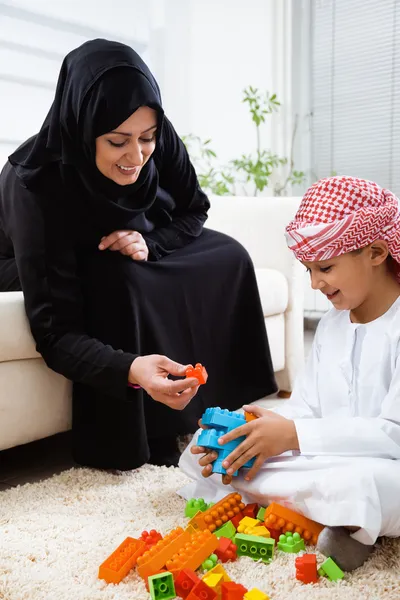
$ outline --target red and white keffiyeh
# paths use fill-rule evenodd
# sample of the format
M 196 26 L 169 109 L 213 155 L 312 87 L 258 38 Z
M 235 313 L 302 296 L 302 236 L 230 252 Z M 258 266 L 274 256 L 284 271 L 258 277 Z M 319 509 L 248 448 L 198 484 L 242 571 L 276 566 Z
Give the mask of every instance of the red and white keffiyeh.
M 318 181 L 308 189 L 303 198 L 295 217 L 286 228 L 286 236 L 288 245 L 298 260 L 310 262 L 326 260 L 364 247 L 379 239 L 387 241 L 390 253 L 400 267 L 400 207 L 398 198 L 391 192 L 371 181 L 345 176 L 336 176 Z

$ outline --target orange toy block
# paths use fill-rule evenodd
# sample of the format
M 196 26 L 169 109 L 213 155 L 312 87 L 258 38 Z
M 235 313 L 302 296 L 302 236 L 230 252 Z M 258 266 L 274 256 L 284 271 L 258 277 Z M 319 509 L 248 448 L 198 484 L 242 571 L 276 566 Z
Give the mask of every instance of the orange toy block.
M 156 574 L 161 568 L 163 568 L 167 561 L 174 555 L 186 544 L 190 541 L 191 537 L 190 533 L 178 527 L 158 542 L 149 550 L 139 557 L 137 562 L 138 566 L 138 572 L 141 577 L 145 579 L 152 575 Z
M 225 497 L 204 512 L 201 512 L 194 517 L 190 522 L 191 525 L 197 529 L 203 530 L 208 529 L 213 532 L 244 509 L 245 505 L 242 501 L 241 495 L 237 493 L 230 493 Z
M 119 584 L 122 580 L 136 564 L 138 559 L 145 549 L 145 542 L 129 537 L 127 537 L 113 553 L 100 565 L 98 577 L 105 580 L 108 583 L 112 583 Z
M 211 555 L 218 546 L 219 542 L 218 538 L 208 530 L 195 532 L 190 538 L 191 539 L 181 547 L 177 553 L 166 561 L 167 570 L 173 573 L 185 569 L 190 569 L 194 571 Z
M 315 583 L 318 579 L 316 554 L 306 554 L 302 556 L 295 559 L 296 574 L 296 578 L 306 584 L 311 583 Z
M 202 363 L 196 363 L 195 367 L 191 366 L 189 366 L 186 370 L 186 378 L 193 377 L 198 379 L 200 385 L 205 384 L 208 378 L 208 374 L 205 368 L 200 364 Z
M 244 411 L 244 415 L 247 423 L 248 422 L 249 422 L 258 418 L 258 417 L 253 414 L 246 411 Z
M 299 533 L 307 543 L 315 545 L 317 542 L 319 534 L 323 529 L 322 525 L 276 503 L 272 503 L 266 510 L 265 515 L 265 524 L 267 528 L 280 529 L 284 532 L 291 531 Z

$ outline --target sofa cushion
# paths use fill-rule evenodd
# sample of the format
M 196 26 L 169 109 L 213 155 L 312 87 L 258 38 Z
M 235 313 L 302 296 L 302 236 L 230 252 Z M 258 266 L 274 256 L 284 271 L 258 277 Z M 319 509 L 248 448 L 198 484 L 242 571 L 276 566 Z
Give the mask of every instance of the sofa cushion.
M 22 292 L 0 292 L 0 362 L 22 359 L 38 358 L 40 356 L 36 351 L 34 341 L 31 334 L 25 311 L 23 296 Z
M 255 270 L 261 301 L 264 317 L 280 314 L 285 312 L 288 305 L 288 299 L 289 291 L 287 279 L 281 272 L 273 269 L 263 268 L 256 268 Z

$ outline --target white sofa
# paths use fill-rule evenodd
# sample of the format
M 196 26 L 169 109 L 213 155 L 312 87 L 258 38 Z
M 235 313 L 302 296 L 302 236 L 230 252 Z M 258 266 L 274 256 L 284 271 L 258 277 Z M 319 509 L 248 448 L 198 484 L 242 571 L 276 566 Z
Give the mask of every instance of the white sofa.
M 240 241 L 248 250 L 254 262 L 271 350 L 274 367 L 281 390 L 291 391 L 295 377 L 304 360 L 303 339 L 303 270 L 285 246 L 284 227 L 294 214 L 299 204 L 299 198 L 213 197 L 207 226 L 228 234 Z M 61 376 L 48 369 L 36 350 L 25 314 L 22 292 L 0 293 L 0 450 L 37 440 L 69 429 L 71 425 L 71 383 Z

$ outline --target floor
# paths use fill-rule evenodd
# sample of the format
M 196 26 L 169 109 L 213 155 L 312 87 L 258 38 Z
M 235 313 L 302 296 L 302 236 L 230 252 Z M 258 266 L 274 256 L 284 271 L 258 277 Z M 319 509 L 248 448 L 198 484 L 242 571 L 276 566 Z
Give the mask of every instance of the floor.
M 71 456 L 71 435 L 69 431 L 49 438 L 0 452 L 0 491 L 19 485 L 42 480 L 60 472 L 76 466 Z M 311 347 L 314 331 L 308 329 L 305 333 L 305 350 L 307 355 Z M 274 398 L 268 398 L 268 403 L 274 404 Z

